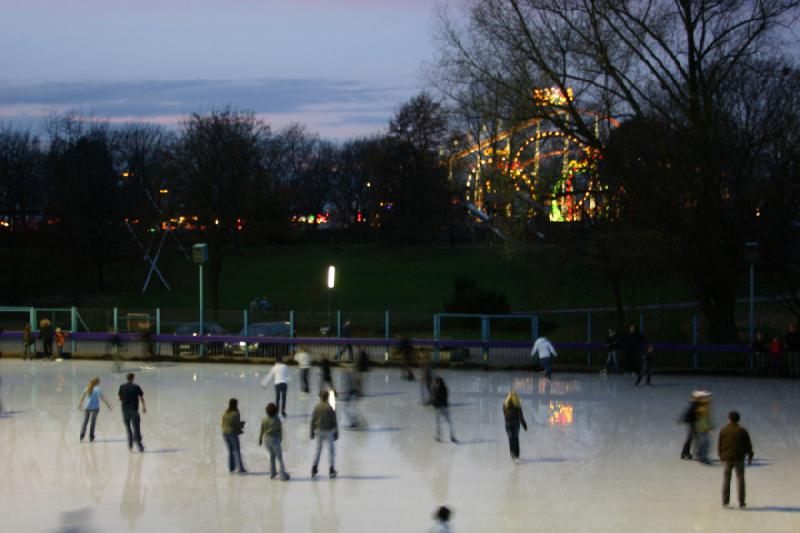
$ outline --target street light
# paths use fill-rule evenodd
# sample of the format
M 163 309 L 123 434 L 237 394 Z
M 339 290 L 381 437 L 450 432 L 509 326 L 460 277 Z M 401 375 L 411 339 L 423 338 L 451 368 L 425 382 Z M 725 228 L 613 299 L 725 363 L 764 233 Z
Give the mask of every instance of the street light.
M 329 290 L 328 313 L 328 332 L 330 336 L 332 325 L 332 296 L 333 290 L 335 286 L 335 266 L 329 266 L 327 273 L 327 286 Z
M 199 350 L 201 357 L 205 355 L 205 346 L 203 341 L 204 327 L 204 294 L 203 271 L 203 266 L 208 260 L 208 246 L 204 243 L 196 244 L 192 247 L 193 257 L 193 261 L 199 266 L 199 326 L 200 348 Z
M 749 287 L 750 291 L 749 296 L 749 339 L 751 346 L 754 340 L 754 294 L 755 290 L 754 286 L 755 280 L 755 276 L 754 269 L 759 259 L 759 243 L 756 241 L 745 242 L 745 261 L 749 266 Z

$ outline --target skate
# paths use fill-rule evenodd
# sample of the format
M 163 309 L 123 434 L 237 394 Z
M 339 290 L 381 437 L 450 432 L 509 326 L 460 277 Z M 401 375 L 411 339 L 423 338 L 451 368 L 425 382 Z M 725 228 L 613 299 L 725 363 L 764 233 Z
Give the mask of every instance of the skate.
M 337 474 L 337 472 L 333 466 L 330 466 L 329 473 L 330 478 L 332 479 L 336 478 Z
M 312 478 L 316 478 L 318 473 L 318 469 L 317 465 L 313 465 L 312 468 L 311 472 L 311 476 Z

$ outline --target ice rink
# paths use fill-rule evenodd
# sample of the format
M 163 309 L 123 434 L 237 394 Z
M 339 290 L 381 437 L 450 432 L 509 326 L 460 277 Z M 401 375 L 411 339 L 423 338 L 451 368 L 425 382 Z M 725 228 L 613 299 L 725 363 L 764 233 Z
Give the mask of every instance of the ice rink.
M 420 404 L 418 383 L 403 381 L 398 369 L 375 369 L 366 376 L 366 397 L 358 404 L 370 424 L 365 432 L 342 431 L 337 446 L 338 479 L 328 480 L 326 453 L 316 482 L 310 479 L 312 448 L 308 425 L 314 398 L 300 396 L 296 367 L 289 389 L 288 418 L 284 425 L 284 456 L 292 481 L 269 480 L 267 454 L 256 445 L 265 403 L 274 399 L 273 389 L 258 386 L 268 366 L 207 364 L 125 364 L 122 372 L 135 371 L 149 410 L 141 419 L 146 453 L 128 452 L 116 392 L 125 374 L 112 372 L 111 362 L 33 362 L 0 359 L 4 416 L 0 420 L 0 531 L 193 532 L 426 532 L 435 508 L 443 504 L 452 507 L 454 532 L 527 531 L 691 532 L 695 531 L 800 532 L 800 381 L 655 375 L 653 388 L 635 388 L 631 376 L 557 374 L 550 384 L 539 374 L 519 372 L 441 371 L 449 390 L 458 445 L 433 442 L 433 409 Z M 757 460 L 747 471 L 748 511 L 722 509 L 720 498 L 722 467 L 678 459 L 685 431 L 677 421 L 693 388 L 713 391 L 715 436 L 730 409 L 739 410 L 753 440 Z M 231 397 L 238 398 L 246 430 L 241 439 L 247 476 L 229 475 L 219 418 Z M 530 431 L 521 433 L 522 464 L 510 460 L 500 404 L 512 383 L 521 394 Z M 81 392 L 94 375 L 115 410 L 101 409 L 95 443 L 79 443 Z M 312 369 L 312 390 L 318 389 L 318 371 Z

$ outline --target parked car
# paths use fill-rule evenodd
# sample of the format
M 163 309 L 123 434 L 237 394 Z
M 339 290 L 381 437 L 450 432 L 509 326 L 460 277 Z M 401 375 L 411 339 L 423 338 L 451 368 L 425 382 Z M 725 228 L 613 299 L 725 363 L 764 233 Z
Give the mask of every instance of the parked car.
M 288 322 L 262 322 L 249 325 L 247 332 L 247 336 L 250 340 L 250 342 L 241 341 L 237 343 L 226 344 L 226 353 L 237 356 L 250 355 L 262 357 L 267 357 L 288 356 L 289 352 L 289 343 L 277 343 L 252 342 L 252 337 L 291 337 L 291 324 Z M 245 336 L 244 328 L 239 334 L 242 338 Z
M 199 353 L 199 343 L 172 342 L 172 351 L 173 355 L 180 355 L 195 354 Z M 184 336 L 199 336 L 199 322 L 197 322 L 179 324 L 176 328 L 174 334 Z M 228 334 L 224 328 L 218 324 L 213 322 L 204 322 L 203 327 L 203 336 L 220 335 L 226 335 Z M 225 344 L 221 342 L 211 342 L 206 344 L 206 354 L 211 355 L 222 355 L 224 352 Z

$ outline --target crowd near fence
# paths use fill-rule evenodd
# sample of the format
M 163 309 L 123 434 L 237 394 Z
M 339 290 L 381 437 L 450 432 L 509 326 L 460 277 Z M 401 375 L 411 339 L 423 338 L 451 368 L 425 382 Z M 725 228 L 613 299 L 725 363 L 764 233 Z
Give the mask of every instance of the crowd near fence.
M 303 348 L 317 358 L 349 358 L 348 345 L 356 355 L 363 350 L 372 362 L 379 364 L 402 363 L 397 347 L 402 339 L 410 339 L 418 353 L 441 365 L 492 368 L 529 368 L 537 362 L 529 354 L 536 337 L 547 334 L 560 354 L 554 361 L 555 368 L 582 371 L 597 371 L 605 366 L 608 351 L 605 340 L 610 326 L 623 336 L 632 323 L 655 348 L 655 368 L 663 371 L 759 374 L 765 372 L 764 354 L 754 352 L 747 341 L 747 316 L 738 317 L 743 341 L 737 344 L 713 344 L 706 341 L 707 329 L 697 309 L 687 306 L 660 306 L 627 313 L 623 321 L 613 309 L 547 311 L 501 315 L 494 314 L 369 312 L 252 310 L 209 312 L 201 336 L 196 311 L 116 308 L 106 309 L 14 307 L 0 307 L 0 351 L 4 356 L 23 354 L 23 326 L 30 323 L 34 338 L 38 338 L 40 322 L 45 319 L 68 334 L 63 351 L 64 357 L 109 357 L 222 361 L 229 360 L 267 361 Z M 791 319 L 775 306 L 762 305 L 756 330 L 765 330 L 767 339 L 782 335 Z M 37 342 L 36 351 L 41 355 L 41 342 Z

